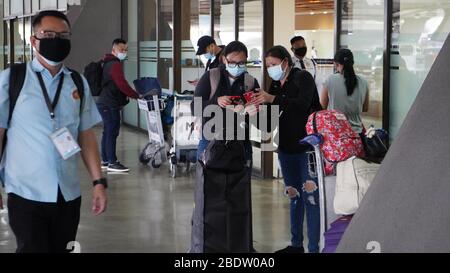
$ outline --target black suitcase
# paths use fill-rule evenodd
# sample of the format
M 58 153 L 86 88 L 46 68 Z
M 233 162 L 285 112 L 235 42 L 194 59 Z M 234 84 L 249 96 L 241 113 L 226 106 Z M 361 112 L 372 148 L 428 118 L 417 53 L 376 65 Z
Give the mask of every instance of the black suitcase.
M 251 204 L 251 167 L 245 167 L 242 171 L 233 173 L 226 173 L 205 168 L 199 163 L 197 163 L 197 182 L 195 196 L 195 205 L 192 224 L 191 253 L 246 253 L 253 252 L 252 229 Z

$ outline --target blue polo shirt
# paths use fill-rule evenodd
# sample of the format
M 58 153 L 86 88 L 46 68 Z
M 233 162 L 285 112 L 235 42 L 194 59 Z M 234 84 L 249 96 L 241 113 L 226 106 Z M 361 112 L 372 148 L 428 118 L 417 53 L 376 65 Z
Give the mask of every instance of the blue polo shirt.
M 41 72 L 46 87 L 51 100 L 55 97 L 58 84 L 62 74 L 64 74 L 64 82 L 61 94 L 55 110 L 55 121 L 58 128 L 66 127 L 77 140 L 80 132 L 90 129 L 102 120 L 91 95 L 87 82 L 83 76 L 84 88 L 83 109 L 80 109 L 80 99 L 78 95 L 76 86 L 72 79 L 70 71 L 64 66 L 55 77 L 35 59 L 27 65 L 27 70 L 24 85 L 16 104 L 10 125 L 7 124 L 9 112 L 9 98 L 8 91 L 10 70 L 8 69 L 0 73 L 0 128 L 8 129 L 7 133 L 8 141 L 5 151 L 5 171 L 4 175 L 5 189 L 7 193 L 12 193 L 29 200 L 48 203 L 57 203 L 58 185 L 66 201 L 72 201 L 81 196 L 80 184 L 78 174 L 78 155 L 64 161 L 51 141 L 50 136 L 54 131 L 54 125 L 49 113 L 36 72 Z

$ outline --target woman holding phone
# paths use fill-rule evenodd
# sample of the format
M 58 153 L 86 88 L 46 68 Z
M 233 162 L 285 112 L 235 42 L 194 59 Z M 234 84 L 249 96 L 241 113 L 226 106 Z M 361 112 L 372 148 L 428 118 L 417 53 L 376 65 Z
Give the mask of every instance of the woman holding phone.
M 276 46 L 267 51 L 265 58 L 268 74 L 273 80 L 268 92 L 260 90 L 256 94 L 253 103 L 257 105 L 262 104 L 275 105 L 279 106 L 280 116 L 278 128 L 279 133 L 278 156 L 286 187 L 286 193 L 290 199 L 290 209 L 292 245 L 277 252 L 298 253 L 304 252 L 303 243 L 303 225 L 304 215 L 306 210 L 309 245 L 308 249 L 310 253 L 319 253 L 320 224 L 318 188 L 316 179 L 310 177 L 308 171 L 308 158 L 307 153 L 311 148 L 298 144 L 306 135 L 306 124 L 309 116 L 312 112 L 321 110 L 320 102 L 316 86 L 313 77 L 307 72 L 294 67 L 292 59 L 287 50 L 281 46 Z

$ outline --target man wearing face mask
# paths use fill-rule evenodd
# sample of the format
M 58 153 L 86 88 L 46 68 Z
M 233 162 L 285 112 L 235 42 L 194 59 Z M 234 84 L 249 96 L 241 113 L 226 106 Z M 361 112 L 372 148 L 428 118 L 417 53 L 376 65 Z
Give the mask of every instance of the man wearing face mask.
M 211 69 L 216 68 L 220 65 L 221 61 L 220 55 L 225 47 L 223 46 L 218 46 L 215 40 L 210 36 L 204 36 L 199 39 L 197 44 L 198 48 L 198 49 L 196 53 L 197 56 L 203 55 L 207 61 L 205 72 L 210 70 Z M 195 81 L 190 81 L 188 82 L 195 86 L 198 84 L 198 80 L 193 80 Z
M 293 59 L 294 65 L 295 67 L 300 69 L 301 70 L 307 70 L 312 75 L 314 79 L 316 79 L 317 73 L 317 65 L 315 61 L 306 57 L 307 51 L 307 46 L 305 40 L 302 36 L 296 36 L 291 39 L 291 44 L 292 48 L 291 49 L 294 54 Z
M 101 119 L 90 91 L 88 83 L 79 73 L 67 68 L 63 63 L 71 50 L 71 40 L 70 23 L 63 13 L 56 11 L 43 11 L 36 16 L 32 24 L 34 35 L 29 39 L 36 55 L 31 63 L 14 65 L 0 74 L 0 156 L 3 152 L 1 179 L 4 183 L 8 199 L 9 223 L 17 241 L 17 253 L 66 252 L 69 243 L 75 241 L 80 218 L 81 192 L 78 174 L 78 159 L 76 155 L 81 151 L 81 156 L 93 182 L 93 214 L 99 215 L 105 211 L 107 200 L 106 192 L 107 182 L 101 175 L 100 160 L 95 134 L 92 129 Z M 0 209 L 4 208 L 0 194 Z
M 104 65 L 103 70 L 102 84 L 103 88 L 97 101 L 97 105 L 103 120 L 104 128 L 101 145 L 102 165 L 102 169 L 112 172 L 128 172 L 131 170 L 119 162 L 116 153 L 116 142 L 120 132 L 121 116 L 120 114 L 123 107 L 129 103 L 129 98 L 138 99 L 139 95 L 129 84 L 125 77 L 121 62 L 125 60 L 127 55 L 128 46 L 126 41 L 122 39 L 115 39 L 113 43 L 112 53 L 104 55 L 103 61 Z

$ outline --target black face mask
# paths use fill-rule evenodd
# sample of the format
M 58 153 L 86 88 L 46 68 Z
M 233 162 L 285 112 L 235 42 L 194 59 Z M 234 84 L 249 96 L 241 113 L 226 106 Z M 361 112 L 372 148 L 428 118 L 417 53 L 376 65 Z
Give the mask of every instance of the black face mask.
M 40 39 L 39 54 L 43 56 L 44 58 L 54 62 L 61 62 L 66 59 L 69 54 L 70 54 L 71 48 L 71 40 L 57 38 L 51 39 L 45 38 L 47 39 Z
M 303 58 L 304 57 L 306 56 L 307 51 L 307 47 L 303 47 L 295 49 L 295 55 L 296 55 Z

